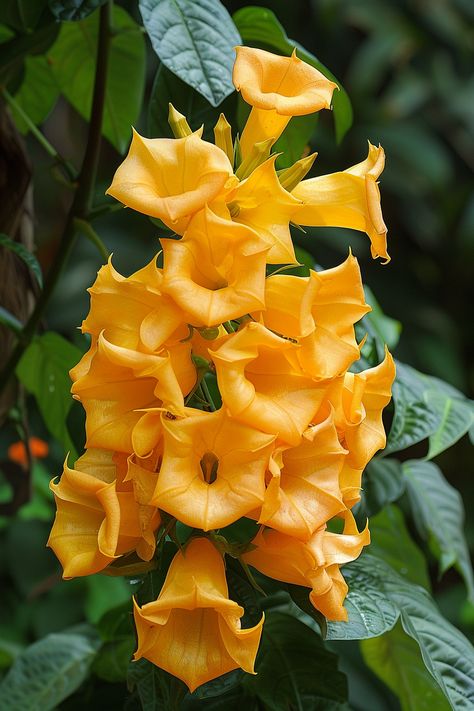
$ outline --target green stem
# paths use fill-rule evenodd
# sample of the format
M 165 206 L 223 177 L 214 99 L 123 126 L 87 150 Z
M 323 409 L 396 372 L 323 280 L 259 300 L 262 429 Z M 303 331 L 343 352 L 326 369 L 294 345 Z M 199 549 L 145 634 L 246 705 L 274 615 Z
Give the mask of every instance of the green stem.
M 110 254 L 107 248 L 97 233 L 87 221 L 79 218 L 74 218 L 74 226 L 78 232 L 82 232 L 97 249 L 103 258 L 104 262 L 108 262 Z
M 212 411 L 216 411 L 216 407 L 211 395 L 207 384 L 205 380 L 205 378 L 204 377 L 201 381 L 200 386 L 205 397 Z
M 18 342 L 0 375 L 0 391 L 4 388 L 12 376 L 21 357 L 33 338 L 47 305 L 59 279 L 76 240 L 77 231 L 74 222 L 76 218 L 86 219 L 90 210 L 98 163 L 104 107 L 110 40 L 111 14 L 112 6 L 109 2 L 100 8 L 100 14 L 96 70 L 90 122 L 86 148 L 78 181 L 78 186 L 66 222 L 60 244 L 40 295 L 33 311 L 24 329 L 18 337 Z
M 226 330 L 228 334 L 236 332 L 232 325 L 230 321 L 227 321 L 222 324 L 225 330 Z
M 77 173 L 72 164 L 63 158 L 33 122 L 13 96 L 8 91 L 6 88 L 2 88 L 2 95 L 10 106 L 23 120 L 32 134 L 48 154 L 63 167 L 70 181 L 75 181 L 77 178 Z

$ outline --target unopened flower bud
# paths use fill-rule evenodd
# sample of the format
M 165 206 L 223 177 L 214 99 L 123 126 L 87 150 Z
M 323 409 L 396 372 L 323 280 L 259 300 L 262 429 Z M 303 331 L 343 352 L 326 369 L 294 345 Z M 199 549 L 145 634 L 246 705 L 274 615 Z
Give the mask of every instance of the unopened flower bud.
M 291 166 L 279 172 L 278 176 L 280 183 L 284 189 L 290 192 L 297 186 L 310 170 L 317 156 L 317 152 L 310 155 L 297 161 Z
M 175 138 L 183 138 L 190 135 L 192 131 L 189 125 L 185 116 L 175 109 L 175 107 L 169 102 L 169 107 L 168 122 Z
M 231 164 L 233 165 L 234 157 L 234 150 L 232 140 L 232 134 L 231 127 L 223 113 L 221 113 L 217 122 L 214 128 L 215 144 L 217 146 L 226 154 Z

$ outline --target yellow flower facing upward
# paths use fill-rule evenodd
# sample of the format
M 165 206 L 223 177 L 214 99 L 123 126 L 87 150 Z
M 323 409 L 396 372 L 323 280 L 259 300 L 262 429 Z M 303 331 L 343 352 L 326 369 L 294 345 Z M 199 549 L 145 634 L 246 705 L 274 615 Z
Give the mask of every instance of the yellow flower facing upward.
M 324 614 L 327 619 L 335 621 L 347 620 L 347 612 L 344 608 L 343 604 L 348 588 L 340 571 L 339 566 L 354 560 L 360 555 L 362 548 L 370 543 L 370 534 L 367 526 L 360 534 L 351 511 L 346 511 L 344 515 L 345 522 L 343 534 L 337 534 L 327 531 L 324 526 L 313 534 L 309 541 L 304 542 L 280 532 L 267 528 L 262 529 L 252 541 L 255 548 L 242 556 L 245 561 L 267 576 L 285 582 L 311 588 L 309 598 L 314 607 Z
M 316 379 L 329 379 L 341 374 L 359 357 L 359 348 L 355 338 L 354 326 L 371 308 L 366 304 L 358 262 L 351 254 L 347 260 L 337 267 L 319 272 L 311 271 L 308 278 L 285 275 L 269 276 L 266 281 L 265 296 L 266 308 L 259 317 L 267 327 L 286 336 L 297 340 L 300 347 L 297 353 L 298 360 L 303 370 Z
M 183 234 L 191 217 L 221 193 L 227 184 L 232 187 L 238 180 L 232 176 L 232 167 L 225 153 L 218 147 L 201 139 L 199 131 L 180 139 L 157 138 L 153 139 L 144 138 L 134 131 L 129 153 L 117 170 L 112 183 L 107 192 L 125 205 L 150 216 L 161 219 L 169 228 L 179 234 Z
M 162 239 L 164 265 L 162 289 L 182 308 L 186 310 L 193 325 L 210 327 L 240 316 L 264 305 L 265 271 L 266 256 L 269 246 L 250 228 L 219 217 L 206 207 L 192 219 L 182 240 Z
M 138 636 L 138 648 L 134 658 L 138 659 L 143 657 L 181 679 L 191 691 L 208 681 L 237 668 L 241 668 L 248 673 L 254 673 L 254 664 L 260 640 L 264 618 L 252 628 L 242 629 L 240 619 L 244 613 L 243 608 L 229 598 L 223 560 L 213 544 L 206 538 L 193 538 L 184 549 L 177 553 L 171 564 L 158 600 L 139 607 L 135 602 L 134 613 Z
M 366 160 L 343 171 L 304 180 L 292 191 L 292 195 L 302 201 L 302 205 L 296 207 L 292 219 L 300 225 L 315 226 L 344 227 L 366 232 L 370 239 L 372 258 L 382 257 L 387 262 L 391 260 L 387 252 L 387 230 L 382 215 L 379 190 L 377 180 L 384 168 L 385 156 L 382 146 L 376 147 L 369 143 L 369 152 Z
M 152 503 L 187 524 L 206 531 L 229 525 L 263 503 L 265 488 L 265 475 L 275 438 L 231 419 L 222 409 L 213 413 L 189 410 L 190 416 L 172 421 L 163 419 L 164 442 L 163 458 Z
M 267 526 L 302 540 L 308 540 L 316 530 L 345 508 L 339 486 L 339 475 L 347 452 L 339 443 L 331 411 L 327 418 L 305 431 L 300 445 L 293 448 L 285 448 L 277 459 L 273 459 L 271 470 L 273 475 L 265 494 L 265 500 L 258 520 Z
M 161 523 L 157 508 L 137 503 L 131 483 L 124 480 L 127 469 L 126 456 L 103 450 L 90 449 L 77 460 L 74 470 L 65 464 L 62 476 L 58 484 L 50 483 L 55 496 L 57 512 L 48 542 L 63 566 L 63 578 L 69 578 L 92 574 L 102 570 L 122 554 L 135 550 L 143 560 L 151 560 L 155 549 L 155 531 Z
M 209 351 L 216 368 L 218 384 L 224 405 L 235 418 L 263 431 L 276 435 L 286 443 L 295 446 L 300 442 L 301 436 L 319 409 L 329 385 L 317 383 L 302 370 L 297 361 L 296 354 L 299 346 L 273 333 L 262 325 L 252 321 L 227 339 L 215 350 Z
M 237 56 L 233 71 L 233 81 L 236 89 L 241 92 L 243 99 L 253 107 L 240 140 L 243 157 L 247 155 L 255 143 L 270 138 L 277 140 L 292 116 L 305 115 L 330 107 L 333 92 L 337 85 L 312 66 L 300 60 L 296 55 L 296 51 L 289 57 L 279 56 L 263 50 L 241 46 L 236 48 Z

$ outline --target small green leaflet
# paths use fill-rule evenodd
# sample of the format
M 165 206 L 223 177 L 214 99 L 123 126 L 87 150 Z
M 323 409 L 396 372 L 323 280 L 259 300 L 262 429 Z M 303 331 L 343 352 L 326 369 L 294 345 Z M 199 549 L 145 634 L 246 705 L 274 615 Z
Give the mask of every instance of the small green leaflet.
M 0 235 L 0 246 L 2 246 L 10 251 L 14 252 L 28 267 L 34 275 L 41 289 L 43 284 L 41 267 L 33 254 L 22 244 L 13 240 L 2 232 Z

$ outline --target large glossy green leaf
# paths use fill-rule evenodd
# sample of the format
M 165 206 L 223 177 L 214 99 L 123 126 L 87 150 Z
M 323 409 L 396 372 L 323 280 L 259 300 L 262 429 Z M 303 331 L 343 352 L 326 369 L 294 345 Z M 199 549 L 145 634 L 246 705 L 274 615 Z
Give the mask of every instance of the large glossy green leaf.
M 49 0 L 49 6 L 51 11 L 56 18 L 61 21 L 75 21 L 83 19 L 99 7 L 109 0 Z
M 375 457 L 368 465 L 363 474 L 362 482 L 361 501 L 357 508 L 357 516 L 360 521 L 364 516 L 369 518 L 375 515 L 388 504 L 398 500 L 403 494 L 405 487 L 405 480 L 403 476 L 400 462 L 395 459 L 383 458 Z
M 352 124 L 352 107 L 348 96 L 338 80 L 334 76 L 317 58 L 287 36 L 283 27 L 270 9 L 263 7 L 250 6 L 238 10 L 233 17 L 235 23 L 242 37 L 244 44 L 258 47 L 290 56 L 296 46 L 298 57 L 313 66 L 338 84 L 340 89 L 333 94 L 333 109 L 337 142 L 341 141 Z
M 468 711 L 474 706 L 474 649 L 467 639 L 441 615 L 429 593 L 423 588 L 410 582 L 401 576 L 382 560 L 365 552 L 360 558 L 344 568 L 343 572 L 350 589 L 348 601 L 358 590 L 364 599 L 378 598 L 384 600 L 386 605 L 390 607 L 393 615 L 391 628 L 399 618 L 405 632 L 417 642 L 426 667 L 438 684 L 455 711 Z M 334 629 L 338 631 L 346 625 L 346 638 L 350 638 L 350 630 L 360 628 L 360 619 L 355 619 L 355 625 L 351 618 L 351 610 L 348 604 L 349 623 L 328 623 L 328 638 Z M 367 627 L 372 630 L 377 622 L 376 617 L 381 615 L 375 610 L 372 614 L 364 607 L 364 617 L 369 620 Z M 336 638 L 343 639 L 345 634 L 341 632 Z M 379 636 L 374 634 L 366 634 L 365 638 Z
M 367 664 L 389 687 L 399 698 L 403 711 L 448 711 L 451 707 L 437 684 L 424 665 L 419 648 L 415 641 L 405 633 L 399 622 L 393 629 L 380 637 L 361 641 L 361 650 Z
M 17 367 L 17 375 L 29 393 L 34 395 L 45 423 L 52 435 L 58 439 L 67 451 L 74 453 L 74 448 L 67 429 L 66 418 L 72 403 L 70 392 L 71 385 L 68 371 L 77 363 L 81 356 L 80 350 L 55 332 L 47 332 L 32 342 L 25 352 Z
M 474 601 L 474 582 L 472 566 L 463 530 L 465 514 L 462 499 L 458 491 L 447 482 L 439 468 L 431 462 L 412 460 L 403 463 L 403 472 L 406 482 L 406 488 L 412 510 L 413 518 L 421 536 L 428 541 L 433 552 L 438 557 L 441 573 L 454 566 L 464 578 L 470 599 Z
M 90 665 L 99 646 L 100 642 L 93 628 L 87 628 L 85 634 L 78 631 L 51 634 L 28 647 L 17 659 L 0 685 L 0 708 L 10 711 L 49 711 L 55 708 L 78 688 L 88 675 Z
M 114 34 L 111 43 L 104 109 L 103 134 L 119 152 L 124 152 L 131 137 L 131 127 L 136 121 L 140 113 L 145 79 L 145 44 L 140 28 L 123 8 L 116 6 L 113 13 Z M 57 40 L 48 53 L 48 59 L 62 93 L 80 114 L 88 120 L 90 114 L 95 73 L 97 44 L 98 40 L 98 13 L 94 13 L 85 19 L 78 22 L 63 24 Z
M 328 711 L 347 709 L 347 690 L 346 677 L 337 669 L 337 656 L 325 648 L 320 637 L 311 629 L 303 623 L 289 615 L 278 612 L 269 612 L 266 619 L 256 665 L 257 676 L 245 676 L 243 684 L 248 691 L 258 697 L 268 711 L 286 711 L 290 708 L 307 711 L 323 708 Z
M 241 44 L 241 39 L 226 9 L 219 0 L 140 0 L 139 5 L 145 27 L 155 51 L 163 64 L 174 74 L 201 94 L 214 106 L 219 105 L 234 89 L 232 82 L 232 69 L 235 57 L 234 46 Z
M 430 584 L 426 561 L 424 555 L 409 535 L 402 512 L 394 504 L 388 506 L 370 520 L 371 539 L 370 552 L 386 562 L 403 577 L 413 583 L 430 590 Z
M 164 64 L 160 64 L 156 74 L 151 93 L 148 116 L 148 132 L 151 137 L 172 137 L 173 135 L 167 120 L 168 112 L 168 104 L 172 103 L 175 108 L 185 115 L 192 129 L 195 130 L 204 125 L 203 137 L 207 140 L 214 140 L 213 129 L 221 112 L 225 113 L 230 121 L 233 112 L 234 96 L 229 97 L 215 108 L 208 100 L 172 73 Z
M 432 458 L 452 445 L 468 432 L 474 421 L 474 404 L 451 386 L 436 378 L 428 376 L 405 364 L 397 362 L 397 374 L 393 389 L 393 397 L 395 414 L 383 455 L 405 449 L 429 437 L 428 458 Z
M 41 268 L 35 256 L 21 243 L 11 239 L 11 238 L 4 234 L 0 234 L 0 246 L 1 246 L 15 253 L 28 267 L 35 276 L 40 287 L 42 287 L 42 273 Z
M 367 557 L 365 554 L 362 559 L 357 560 L 341 570 L 349 587 L 349 591 L 344 604 L 348 613 L 348 622 L 328 622 L 326 636 L 327 640 L 344 640 L 365 639 L 379 636 L 394 627 L 399 615 L 398 609 L 391 600 L 387 598 L 376 570 L 372 572 L 369 565 L 365 562 Z M 377 560 L 374 556 L 372 560 Z
M 60 93 L 56 79 L 45 56 L 39 55 L 37 56 L 27 56 L 25 60 L 25 74 L 19 90 L 14 97 L 16 102 L 19 106 L 35 125 L 41 124 L 47 117 L 55 105 Z M 13 106 L 12 112 L 16 125 L 22 133 L 28 133 L 29 128 L 22 116 Z

